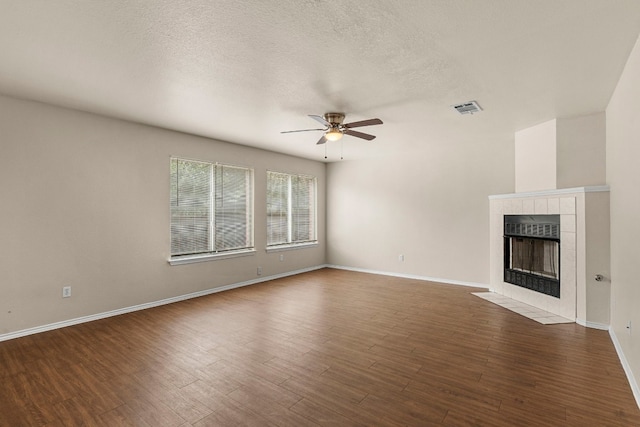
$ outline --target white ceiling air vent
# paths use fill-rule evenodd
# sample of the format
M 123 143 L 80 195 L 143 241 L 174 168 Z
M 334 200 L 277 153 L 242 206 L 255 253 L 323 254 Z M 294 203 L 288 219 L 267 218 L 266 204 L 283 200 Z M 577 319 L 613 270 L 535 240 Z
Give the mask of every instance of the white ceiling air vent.
M 470 101 L 465 103 L 454 105 L 455 110 L 459 112 L 461 114 L 473 114 L 482 111 L 482 109 L 476 101 Z

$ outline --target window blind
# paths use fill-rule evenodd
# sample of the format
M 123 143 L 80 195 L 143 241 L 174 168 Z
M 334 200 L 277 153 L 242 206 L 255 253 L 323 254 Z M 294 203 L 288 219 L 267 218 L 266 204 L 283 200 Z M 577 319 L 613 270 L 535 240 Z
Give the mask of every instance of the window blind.
M 267 217 L 268 245 L 284 244 L 289 241 L 288 227 L 289 183 L 288 175 L 274 172 L 268 172 L 267 189 Z
M 253 247 L 252 188 L 253 183 L 252 170 L 239 167 L 172 158 L 170 172 L 171 256 L 191 255 L 235 250 Z
M 291 242 L 305 242 L 315 240 L 315 177 L 303 176 L 291 176 L 291 195 L 292 211 L 291 231 L 292 235 Z
M 267 175 L 267 227 L 268 237 L 267 242 L 268 246 L 309 242 L 315 241 L 316 207 L 316 178 L 311 176 L 289 174 L 269 171 Z
M 250 170 L 243 168 L 219 165 L 216 168 L 216 184 L 214 217 L 215 223 L 216 248 L 218 251 L 240 249 L 252 246 L 251 237 L 252 212 L 251 205 L 251 193 L 250 189 L 251 181 Z

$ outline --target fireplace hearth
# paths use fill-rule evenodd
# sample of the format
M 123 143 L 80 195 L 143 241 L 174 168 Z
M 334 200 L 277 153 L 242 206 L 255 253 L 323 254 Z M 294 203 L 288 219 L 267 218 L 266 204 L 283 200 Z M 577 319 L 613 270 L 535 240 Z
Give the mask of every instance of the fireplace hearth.
M 504 281 L 531 290 L 555 297 L 560 299 L 560 215 L 504 215 Z

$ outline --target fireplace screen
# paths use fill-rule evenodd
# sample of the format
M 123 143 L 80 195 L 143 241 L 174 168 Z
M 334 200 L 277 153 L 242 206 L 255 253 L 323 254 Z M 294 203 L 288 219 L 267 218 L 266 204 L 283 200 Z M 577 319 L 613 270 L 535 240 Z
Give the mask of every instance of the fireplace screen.
M 504 281 L 513 284 L 556 297 L 560 298 L 560 274 L 559 215 L 507 215 L 505 219 L 504 250 Z
M 508 268 L 536 275 L 547 277 L 558 280 L 559 278 L 558 274 L 559 270 L 558 257 L 559 243 L 555 241 L 529 238 L 519 238 L 513 237 L 508 239 L 511 246 L 510 251 L 510 255 Z

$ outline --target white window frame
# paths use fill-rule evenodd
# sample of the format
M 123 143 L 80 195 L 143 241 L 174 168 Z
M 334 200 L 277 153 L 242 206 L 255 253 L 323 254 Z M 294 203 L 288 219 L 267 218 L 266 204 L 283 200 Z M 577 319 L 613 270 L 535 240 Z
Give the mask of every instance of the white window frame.
M 254 235 L 255 231 L 254 224 L 255 217 L 254 210 L 254 170 L 248 167 L 232 165 L 215 162 L 211 162 L 175 157 L 170 157 L 170 166 L 174 161 L 181 162 L 189 162 L 202 164 L 210 166 L 209 199 L 209 212 L 210 216 L 208 234 L 209 247 L 207 251 L 200 250 L 195 253 L 183 254 L 173 254 L 171 226 L 169 235 L 170 245 L 170 256 L 168 260 L 170 265 L 179 265 L 214 260 L 224 259 L 255 254 Z M 246 203 L 249 205 L 246 209 L 246 223 L 244 223 L 247 229 L 247 246 L 241 248 L 227 249 L 215 248 L 216 232 L 215 222 L 216 196 L 215 176 L 217 168 L 234 168 L 246 171 L 250 175 L 247 182 Z M 170 221 L 170 225 L 173 226 L 171 213 L 173 200 L 170 198 L 170 207 L 169 211 Z
M 286 242 L 273 243 L 269 244 L 269 222 L 267 217 L 267 243 L 266 252 L 272 252 L 283 251 L 318 246 L 317 233 L 317 179 L 315 176 L 303 174 L 295 174 L 277 171 L 267 170 L 267 189 L 269 186 L 270 174 L 277 174 L 287 177 L 287 237 Z M 313 205 L 312 220 L 312 234 L 311 239 L 297 241 L 293 241 L 293 199 L 292 177 L 301 177 L 307 179 L 311 179 L 313 183 L 313 196 L 311 199 Z M 269 192 L 267 192 L 267 216 L 269 215 Z

